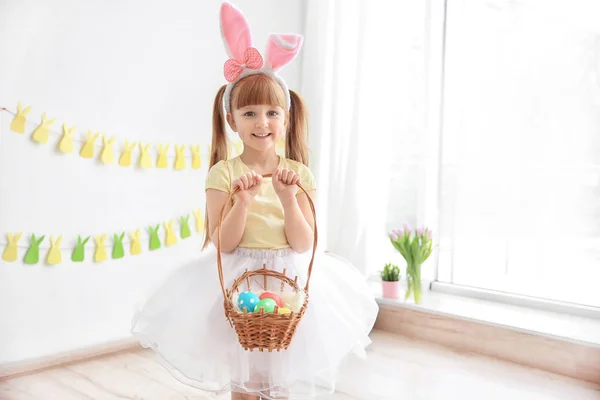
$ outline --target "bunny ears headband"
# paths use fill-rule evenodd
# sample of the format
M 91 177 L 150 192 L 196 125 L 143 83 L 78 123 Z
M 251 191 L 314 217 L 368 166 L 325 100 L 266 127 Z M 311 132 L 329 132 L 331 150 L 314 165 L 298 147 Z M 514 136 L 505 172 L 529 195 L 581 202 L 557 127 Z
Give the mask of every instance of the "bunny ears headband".
M 220 17 L 221 32 L 227 52 L 230 58 L 224 63 L 224 75 L 228 82 L 224 95 L 224 104 L 226 112 L 230 112 L 230 97 L 232 89 L 238 81 L 249 75 L 261 73 L 274 78 L 282 87 L 286 97 L 287 110 L 290 108 L 290 95 L 286 82 L 276 73 L 295 58 L 302 46 L 303 36 L 296 34 L 269 34 L 266 49 L 266 62 L 264 62 L 260 52 L 252 46 L 252 41 L 249 24 L 241 12 L 228 2 L 221 5 Z

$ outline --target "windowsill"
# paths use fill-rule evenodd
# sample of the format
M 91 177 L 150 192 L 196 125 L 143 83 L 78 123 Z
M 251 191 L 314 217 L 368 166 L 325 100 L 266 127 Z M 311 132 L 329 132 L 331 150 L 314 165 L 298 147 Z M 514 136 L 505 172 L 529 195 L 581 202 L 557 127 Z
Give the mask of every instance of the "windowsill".
M 441 293 L 428 290 L 429 284 L 424 282 L 421 304 L 416 305 L 412 299 L 404 300 L 405 282 L 401 282 L 401 294 L 399 299 L 392 299 L 382 298 L 381 281 L 371 281 L 370 283 L 378 303 L 394 306 L 410 308 L 421 311 L 451 316 L 482 323 L 504 327 L 525 333 L 539 335 L 572 342 L 600 347 L 600 319 L 576 316 L 544 310 L 537 309 L 451 294 Z

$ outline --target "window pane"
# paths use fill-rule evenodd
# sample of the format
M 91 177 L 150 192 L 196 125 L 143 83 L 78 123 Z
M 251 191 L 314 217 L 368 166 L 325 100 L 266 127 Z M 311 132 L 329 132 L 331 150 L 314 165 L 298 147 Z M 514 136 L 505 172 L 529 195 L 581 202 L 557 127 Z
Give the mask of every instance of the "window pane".
M 551 1 L 510 1 L 450 0 L 448 6 L 445 69 L 445 106 L 442 149 L 441 206 L 443 247 L 451 251 L 451 282 L 564 301 L 600 306 L 600 140 L 600 24 L 594 16 L 600 15 L 600 2 L 555 0 Z

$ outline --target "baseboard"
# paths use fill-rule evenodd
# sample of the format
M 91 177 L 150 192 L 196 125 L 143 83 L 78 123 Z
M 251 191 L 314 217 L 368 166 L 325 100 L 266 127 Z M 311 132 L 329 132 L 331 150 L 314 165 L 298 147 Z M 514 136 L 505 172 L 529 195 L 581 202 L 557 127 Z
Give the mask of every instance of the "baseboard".
M 134 337 L 130 338 L 119 340 L 75 350 L 69 351 L 35 359 L 27 360 L 0 365 L 0 380 L 20 375 L 24 375 L 50 368 L 62 365 L 79 362 L 84 360 L 137 349 L 142 347 Z
M 462 351 L 477 353 L 509 361 L 581 380 L 600 384 L 600 347 L 591 344 L 579 343 L 511 329 L 507 327 L 455 317 L 398 305 L 380 304 L 380 311 L 374 328 L 444 345 Z

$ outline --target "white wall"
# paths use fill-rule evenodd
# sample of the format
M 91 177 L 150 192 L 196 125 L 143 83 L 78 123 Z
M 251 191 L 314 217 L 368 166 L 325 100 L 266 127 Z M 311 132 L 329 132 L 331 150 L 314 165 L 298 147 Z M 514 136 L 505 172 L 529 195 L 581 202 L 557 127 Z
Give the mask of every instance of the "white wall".
M 91 262 L 94 246 L 90 238 L 84 264 L 71 263 L 69 250 L 63 250 L 63 264 L 54 266 L 22 264 L 31 233 L 64 235 L 63 248 L 71 250 L 78 234 L 128 232 L 180 216 L 204 205 L 203 184 L 206 174 L 206 145 L 210 142 L 212 101 L 219 86 L 225 82 L 221 70 L 226 58 L 219 31 L 218 16 L 220 1 L 67 1 L 0 0 L 0 106 L 15 110 L 18 101 L 33 106 L 25 136 L 8 130 L 12 116 L 3 111 L 0 132 L 0 241 L 5 244 L 7 232 L 23 232 L 18 263 L 0 262 L 0 363 L 24 360 L 128 337 L 132 310 L 145 291 L 177 266 L 198 254 L 202 238 L 197 234 L 175 246 L 150 253 L 145 240 L 142 255 L 126 257 L 97 264 Z M 52 136 L 45 146 L 28 139 L 44 112 L 57 120 L 52 128 L 59 132 L 63 122 L 77 127 L 76 137 L 83 139 L 88 129 L 116 137 L 117 158 L 124 139 L 165 144 L 202 144 L 203 169 L 188 169 L 184 171 L 128 169 L 54 151 L 59 136 Z M 235 4 L 244 11 L 252 26 L 256 47 L 263 51 L 268 32 L 302 32 L 304 13 L 302 1 L 238 0 Z M 282 72 L 292 89 L 300 85 L 300 59 Z M 49 243 L 46 238 L 39 257 L 44 258 Z

